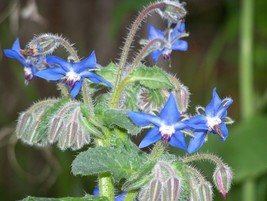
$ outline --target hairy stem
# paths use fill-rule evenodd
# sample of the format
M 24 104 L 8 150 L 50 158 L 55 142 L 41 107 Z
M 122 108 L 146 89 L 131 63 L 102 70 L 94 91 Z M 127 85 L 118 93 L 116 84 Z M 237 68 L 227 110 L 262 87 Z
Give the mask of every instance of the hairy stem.
M 157 2 L 153 4 L 152 4 L 144 9 L 139 15 L 133 23 L 129 33 L 126 38 L 124 46 L 122 51 L 118 69 L 118 72 L 115 85 L 114 87 L 112 96 L 110 101 L 110 105 L 113 109 L 114 108 L 118 105 L 117 104 L 115 101 L 114 103 L 114 91 L 116 94 L 117 89 L 119 86 L 121 81 L 122 73 L 123 69 L 124 69 L 130 48 L 133 41 L 133 39 L 139 27 L 144 19 L 151 13 L 157 10 L 157 9 L 161 9 L 161 10 L 165 7 L 165 3 L 163 2 Z
M 221 167 L 225 165 L 224 164 L 222 160 L 218 157 L 212 154 L 198 154 L 194 155 L 188 156 L 182 159 L 181 159 L 183 163 L 187 163 L 199 160 L 203 160 L 203 159 L 212 161 L 216 164 Z
M 108 198 L 109 201 L 113 201 L 114 199 L 114 187 L 110 173 L 102 173 L 104 174 L 99 174 L 99 180 L 100 196 L 104 196 Z M 110 132 L 107 128 L 103 128 L 103 130 L 105 133 L 106 139 L 96 139 L 96 146 L 101 146 L 106 147 L 110 145 L 110 140 L 109 142 L 110 136 Z
M 205 179 L 201 173 L 196 169 L 189 166 L 187 166 L 187 168 L 191 174 L 195 176 L 198 180 L 200 183 L 204 184 L 206 180 Z

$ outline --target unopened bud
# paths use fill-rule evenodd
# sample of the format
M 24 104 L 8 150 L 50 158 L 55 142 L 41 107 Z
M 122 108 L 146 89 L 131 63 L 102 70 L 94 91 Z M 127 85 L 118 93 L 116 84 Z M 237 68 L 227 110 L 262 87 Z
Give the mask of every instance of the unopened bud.
M 182 84 L 180 84 L 180 87 L 179 87 L 177 92 L 176 92 L 178 100 L 177 100 L 179 108 L 179 110 L 181 113 L 185 113 L 189 105 L 189 99 L 190 93 L 187 87 Z
M 199 194 L 199 201 L 212 201 L 213 196 L 212 187 L 210 183 L 208 182 L 203 182 L 205 183 L 200 183 L 198 188 Z
M 184 7 L 184 3 L 181 3 L 177 0 L 164 0 L 162 1 L 166 4 L 165 5 L 160 11 L 159 9 L 159 13 L 161 16 L 162 17 L 166 19 L 171 23 L 178 23 L 179 21 L 179 20 L 183 19 L 187 12 Z
M 233 175 L 232 171 L 230 167 L 224 164 L 223 166 L 218 166 L 215 170 L 213 174 L 213 180 L 217 189 L 219 190 L 224 198 L 226 198 L 226 195 L 230 189 L 232 181 Z
M 60 45 L 59 40 L 61 38 L 60 36 L 48 33 L 37 36 L 35 36 L 32 41 L 30 41 L 25 50 L 22 51 L 27 52 L 32 54 L 27 56 L 32 56 L 45 55 L 52 54 L 59 45 Z

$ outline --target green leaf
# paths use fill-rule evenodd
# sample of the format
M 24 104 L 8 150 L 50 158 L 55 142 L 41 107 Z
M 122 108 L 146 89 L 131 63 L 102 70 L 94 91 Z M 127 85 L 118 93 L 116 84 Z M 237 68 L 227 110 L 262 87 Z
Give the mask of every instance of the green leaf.
M 126 129 L 129 134 L 136 135 L 140 132 L 141 128 L 135 125 L 129 118 L 126 112 L 113 109 L 108 109 L 110 110 L 106 110 L 103 115 L 103 120 L 109 127 L 113 125 L 115 125 L 121 128 Z
M 29 196 L 28 197 L 23 199 L 22 201 L 107 201 L 109 200 L 105 197 L 93 196 L 87 195 L 87 196 L 79 198 L 75 197 L 71 197 L 57 198 L 41 198 Z
M 157 66 L 151 67 L 141 66 L 137 68 L 133 72 L 128 75 L 130 82 L 138 82 L 142 85 L 150 89 L 174 89 L 175 87 L 169 79 L 168 76 L 165 71 L 160 68 L 156 67 Z
M 108 147 L 98 147 L 94 148 L 90 148 L 86 151 L 79 154 L 75 159 L 72 164 L 72 171 L 74 175 L 80 175 L 84 176 L 89 175 L 96 175 L 102 173 L 110 172 L 115 181 L 119 182 L 123 178 L 127 178 L 137 171 L 139 166 L 144 163 L 147 159 L 144 155 L 138 154 L 135 152 L 130 152 L 123 149 Z
M 107 67 L 101 68 L 95 72 L 97 74 L 103 78 L 104 79 L 108 81 L 114 85 L 116 80 L 118 68 L 115 63 L 111 63 L 106 66 Z
M 240 122 L 234 126 L 227 126 L 230 128 L 229 132 L 229 136 L 226 141 L 222 143 L 216 136 L 209 136 L 209 140 L 206 144 L 205 147 L 209 147 L 209 151 L 215 150 L 223 159 L 225 163 L 228 163 L 230 167 L 234 170 L 234 178 L 235 182 L 241 182 L 245 180 L 250 177 L 257 177 L 267 172 L 267 168 L 266 145 L 267 144 L 266 137 L 267 124 L 267 120 L 266 116 L 255 116 L 242 122 Z

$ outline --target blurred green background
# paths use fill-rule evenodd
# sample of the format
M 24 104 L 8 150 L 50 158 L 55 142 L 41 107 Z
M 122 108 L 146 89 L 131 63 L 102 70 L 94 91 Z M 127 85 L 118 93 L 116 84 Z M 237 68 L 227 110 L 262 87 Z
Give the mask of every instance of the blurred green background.
M 233 169 L 235 177 L 232 189 L 228 195 L 227 200 L 260 201 L 267 201 L 267 51 L 267 0 L 245 0 L 241 1 L 227 0 L 186 0 L 187 6 L 186 28 L 190 35 L 187 39 L 190 49 L 186 52 L 173 52 L 172 56 L 171 69 L 165 61 L 161 60 L 157 63 L 174 74 L 189 88 L 192 95 L 189 111 L 193 113 L 195 106 L 200 105 L 204 106 L 210 101 L 212 89 L 216 87 L 220 97 L 232 96 L 234 103 L 229 110 L 229 115 L 235 120 L 235 124 L 229 126 L 230 130 L 228 139 L 225 143 L 220 142 L 216 136 L 211 136 L 208 141 L 199 152 L 206 152 L 218 154 Z M 151 1 L 145 0 L 38 0 L 0 0 L 0 141 L 0 200 L 16 200 L 21 199 L 28 195 L 52 197 L 75 196 L 81 196 L 92 191 L 92 184 L 97 178 L 88 178 L 74 177 L 70 172 L 71 162 L 78 153 L 69 151 L 61 152 L 56 147 L 38 148 L 30 147 L 17 141 L 14 135 L 14 129 L 19 112 L 23 111 L 35 101 L 48 97 L 57 96 L 56 87 L 51 83 L 36 79 L 27 86 L 24 85 L 23 69 L 18 62 L 5 57 L 2 50 L 11 47 L 14 40 L 19 36 L 22 46 L 26 45 L 34 35 L 46 32 L 62 34 L 72 42 L 79 51 L 81 57 L 87 57 L 92 50 L 96 50 L 98 62 L 104 66 L 110 62 L 118 60 L 122 43 L 129 26 L 140 9 Z M 146 23 L 150 23 L 159 28 L 163 28 L 167 24 L 156 14 L 147 19 Z M 138 50 L 138 40 L 147 37 L 147 29 L 145 23 L 136 38 L 136 45 L 134 50 Z M 212 164 L 201 162 L 200 166 L 209 179 L 213 168 Z M 217 192 L 214 200 L 224 200 Z M 151 59 L 147 58 L 146 63 L 151 64 Z

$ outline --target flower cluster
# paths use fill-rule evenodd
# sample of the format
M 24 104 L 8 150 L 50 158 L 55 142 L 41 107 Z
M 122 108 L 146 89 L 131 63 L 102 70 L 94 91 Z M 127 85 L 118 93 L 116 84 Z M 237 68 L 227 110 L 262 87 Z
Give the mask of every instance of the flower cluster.
M 148 146 L 154 143 L 159 140 L 168 141 L 170 145 L 185 150 L 189 153 L 192 153 L 196 151 L 202 146 L 205 141 L 206 136 L 208 132 L 214 134 L 218 134 L 221 140 L 224 141 L 228 135 L 228 131 L 226 125 L 227 124 L 232 122 L 228 116 L 227 118 L 227 110 L 230 105 L 233 101 L 231 98 L 226 98 L 221 100 L 216 91 L 214 88 L 213 92 L 213 96 L 211 102 L 207 105 L 205 109 L 201 107 L 197 108 L 204 110 L 206 114 L 199 114 L 193 117 L 187 118 L 186 117 L 182 118 L 177 105 L 174 95 L 171 93 L 165 105 L 158 116 L 144 113 L 140 112 L 129 112 L 128 115 L 136 125 L 141 126 L 147 126 L 152 123 L 154 126 L 147 134 L 144 139 L 140 142 L 139 148 L 143 148 Z M 184 130 L 189 130 L 193 132 L 188 147 L 186 144 L 185 133 L 181 132 Z
M 5 49 L 4 52 L 7 57 L 16 59 L 24 66 L 25 78 L 26 84 L 35 77 L 43 78 L 43 79 L 51 81 L 57 81 L 66 80 L 66 84 L 70 92 L 71 97 L 74 98 L 77 96 L 82 86 L 83 79 L 87 78 L 93 83 L 99 84 L 100 83 L 104 83 L 107 87 L 112 87 L 111 83 L 105 80 L 92 71 L 97 70 L 98 65 L 96 61 L 96 56 L 94 50 L 90 56 L 81 61 L 67 61 L 63 59 L 56 56 L 46 56 L 56 49 L 57 46 L 59 46 L 55 41 L 63 39 L 57 35 L 45 34 L 35 38 L 27 45 L 25 49 L 21 49 L 19 39 L 16 39 L 11 49 Z M 41 40 L 46 42 L 40 43 Z M 42 45 L 46 47 L 47 48 L 43 48 Z
M 224 198 L 230 189 L 233 174 L 230 167 L 222 162 L 220 158 L 210 154 L 192 154 L 201 148 L 209 134 L 218 135 L 221 141 L 225 141 L 228 136 L 227 124 L 234 123 L 227 115 L 227 111 L 233 100 L 229 97 L 221 99 L 214 88 L 212 94 L 212 98 L 206 107 L 196 107 L 197 114 L 189 114 L 187 110 L 189 103 L 189 90 L 179 79 L 157 66 L 147 66 L 141 61 L 146 57 L 151 54 L 153 62 L 157 62 L 161 56 L 165 59 L 170 60 L 173 51 L 186 51 L 189 43 L 181 38 L 188 36 L 185 29 L 185 19 L 186 11 L 183 4 L 176 0 L 161 0 L 146 7 L 136 19 L 127 35 L 119 63 L 111 63 L 104 67 L 97 63 L 95 51 L 81 61 L 76 51 L 68 41 L 60 36 L 53 34 L 43 34 L 36 36 L 22 50 L 18 39 L 16 39 L 11 49 L 4 49 L 5 56 L 18 60 L 24 66 L 24 73 L 26 84 L 34 78 L 56 82 L 63 95 L 58 98 L 50 98 L 36 103 L 20 114 L 16 130 L 17 137 L 29 145 L 45 146 L 51 144 L 55 144 L 62 150 L 70 149 L 79 150 L 93 141 L 94 143 L 85 151 L 78 154 L 72 164 L 72 174 L 77 175 L 89 176 L 96 175 L 99 181 L 93 194 L 99 196 L 118 201 L 130 200 L 170 200 L 177 201 L 192 200 L 205 201 L 212 200 L 212 186 L 198 170 L 189 163 L 194 161 L 206 159 L 214 162 L 216 166 L 213 176 L 213 182 Z M 137 53 L 135 58 L 128 60 L 129 53 L 138 29 L 146 17 L 154 11 L 162 16 L 163 20 L 167 20 L 167 28 L 162 31 L 148 24 L 148 38 L 141 40 L 142 48 Z M 137 147 L 131 140 L 131 136 L 137 135 L 143 127 L 150 129 Z M 189 153 L 184 157 L 178 157 L 164 149 L 169 145 L 183 150 Z M 66 60 L 52 54 L 59 47 L 63 47 L 67 53 Z M 139 150 L 155 143 L 154 148 L 148 153 Z M 116 196 L 115 189 L 123 193 Z M 102 86 L 106 86 L 109 90 L 102 90 Z

